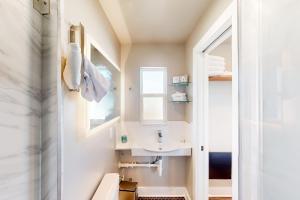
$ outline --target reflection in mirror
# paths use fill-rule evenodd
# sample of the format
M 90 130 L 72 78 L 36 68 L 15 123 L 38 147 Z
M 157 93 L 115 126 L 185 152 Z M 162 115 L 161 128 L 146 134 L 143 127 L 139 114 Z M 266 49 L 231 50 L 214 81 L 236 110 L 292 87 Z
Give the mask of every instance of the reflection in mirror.
M 99 73 L 101 73 L 104 78 L 110 82 L 110 88 L 106 95 L 102 98 L 100 102 L 88 102 L 88 114 L 90 127 L 88 128 L 92 129 L 101 125 L 115 118 L 120 116 L 120 71 L 104 57 L 105 56 L 92 45 L 90 45 L 90 60 L 95 66 Z

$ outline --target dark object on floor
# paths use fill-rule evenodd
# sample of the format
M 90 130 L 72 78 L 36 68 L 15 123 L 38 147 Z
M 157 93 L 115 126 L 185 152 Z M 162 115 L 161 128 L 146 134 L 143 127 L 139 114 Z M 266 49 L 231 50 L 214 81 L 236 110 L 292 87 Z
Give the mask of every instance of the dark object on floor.
M 230 197 L 210 197 L 209 200 L 232 200 L 232 198 Z
M 185 200 L 185 198 L 183 197 L 139 197 L 138 200 Z
M 135 200 L 139 199 L 136 197 L 138 196 L 137 191 L 137 182 L 121 181 L 120 184 L 119 200 Z
M 210 152 L 209 155 L 209 179 L 231 179 L 231 167 L 232 159 L 231 152 Z

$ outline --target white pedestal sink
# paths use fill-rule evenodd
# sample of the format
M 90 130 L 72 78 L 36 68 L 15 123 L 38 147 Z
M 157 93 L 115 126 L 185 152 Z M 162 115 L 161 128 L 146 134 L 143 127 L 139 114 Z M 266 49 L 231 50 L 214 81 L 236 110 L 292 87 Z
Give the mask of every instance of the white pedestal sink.
M 134 145 L 133 146 L 131 149 L 132 156 L 191 156 L 191 151 L 192 147 L 191 144 L 187 143 L 156 143 L 152 144 Z

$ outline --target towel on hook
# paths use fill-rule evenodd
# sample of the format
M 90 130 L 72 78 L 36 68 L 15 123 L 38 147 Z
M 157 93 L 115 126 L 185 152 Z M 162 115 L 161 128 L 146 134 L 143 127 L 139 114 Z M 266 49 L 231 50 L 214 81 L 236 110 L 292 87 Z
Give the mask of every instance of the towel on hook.
M 81 80 L 81 70 L 82 62 L 81 49 L 79 46 L 79 44 L 74 43 L 70 43 L 68 49 L 67 55 L 66 66 L 63 73 L 64 80 L 67 86 L 70 90 L 78 90 L 80 86 Z
M 106 80 L 104 76 L 98 71 L 94 64 L 92 64 L 89 60 L 85 58 L 84 61 L 83 80 L 82 78 L 81 94 L 82 96 L 89 101 L 91 101 L 95 100 L 96 102 L 100 102 L 102 99 L 107 93 L 110 88 L 110 84 L 108 80 Z

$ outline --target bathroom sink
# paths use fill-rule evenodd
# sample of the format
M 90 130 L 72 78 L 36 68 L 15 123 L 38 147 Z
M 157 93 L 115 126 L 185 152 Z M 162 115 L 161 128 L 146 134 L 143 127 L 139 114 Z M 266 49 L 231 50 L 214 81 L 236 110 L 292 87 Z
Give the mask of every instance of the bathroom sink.
M 150 145 L 145 145 L 144 149 L 147 151 L 154 152 L 170 152 L 175 151 L 179 149 L 180 149 L 180 147 L 176 145 L 169 144 L 165 144 L 157 143 L 158 144 Z
M 132 156 L 190 156 L 191 154 L 191 145 L 187 143 L 172 143 L 168 144 L 156 143 L 154 144 L 146 144 L 138 146 L 139 145 L 137 145 L 131 149 Z

